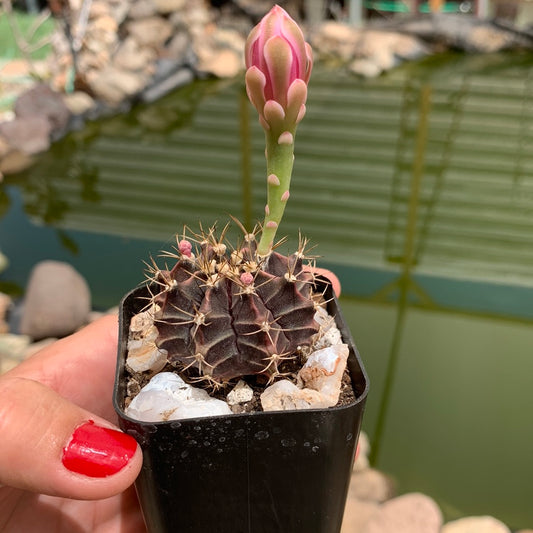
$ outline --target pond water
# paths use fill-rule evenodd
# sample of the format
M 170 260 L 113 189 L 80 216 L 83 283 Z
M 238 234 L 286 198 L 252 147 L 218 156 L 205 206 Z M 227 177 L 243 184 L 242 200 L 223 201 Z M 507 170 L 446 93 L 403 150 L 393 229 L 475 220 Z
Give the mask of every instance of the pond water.
M 295 248 L 299 229 L 312 240 L 320 264 L 336 270 L 344 287 L 341 303 L 370 376 L 371 386 L 364 426 L 372 441 L 374 464 L 394 477 L 400 492 L 423 491 L 436 499 L 449 519 L 465 515 L 492 514 L 515 528 L 533 527 L 533 413 L 533 56 L 520 54 L 479 57 L 448 56 L 400 68 L 376 80 L 364 81 L 325 69 L 317 69 L 311 84 L 307 116 L 297 135 L 295 168 L 291 197 L 282 228 Z M 250 228 L 265 204 L 263 136 L 240 82 L 204 81 L 185 88 L 150 106 L 140 106 L 127 115 L 98 121 L 60 141 L 28 171 L 6 178 L 0 189 L 0 247 L 12 264 L 0 277 L 3 289 L 23 287 L 35 262 L 49 258 L 69 261 L 89 280 L 96 308 L 111 307 L 143 278 L 143 261 L 173 244 L 173 234 L 187 224 L 195 228 L 235 216 Z

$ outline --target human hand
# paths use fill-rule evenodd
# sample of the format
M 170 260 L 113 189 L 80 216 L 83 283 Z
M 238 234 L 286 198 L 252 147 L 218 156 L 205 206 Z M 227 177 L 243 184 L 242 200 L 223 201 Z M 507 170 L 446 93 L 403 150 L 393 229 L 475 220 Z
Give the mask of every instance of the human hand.
M 132 484 L 141 469 L 142 457 L 141 450 L 132 438 L 118 431 L 111 421 L 115 420 L 111 399 L 115 369 L 117 344 L 117 317 L 106 316 L 73 335 L 54 343 L 0 378 L 0 530 L 4 533 L 47 533 L 51 531 L 64 531 L 70 533 L 142 533 L 145 528 Z

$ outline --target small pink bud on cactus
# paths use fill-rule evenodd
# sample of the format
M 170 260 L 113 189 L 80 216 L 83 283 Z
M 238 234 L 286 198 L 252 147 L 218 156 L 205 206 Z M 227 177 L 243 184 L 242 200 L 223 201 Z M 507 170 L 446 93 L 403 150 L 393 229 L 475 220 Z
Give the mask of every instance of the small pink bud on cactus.
M 286 121 L 289 129 L 294 129 L 298 119 L 305 111 L 305 103 L 307 96 L 307 87 L 313 64 L 311 47 L 305 41 L 301 29 L 282 7 L 275 5 L 271 10 L 251 32 L 245 45 L 246 84 L 249 97 L 262 119 L 271 127 L 275 127 L 274 121 Z M 279 109 L 269 103 L 265 111 L 265 105 L 271 101 L 279 103 Z
M 248 272 L 245 272 L 240 275 L 240 279 L 243 284 L 247 286 L 251 285 L 253 283 L 254 279 L 253 275 L 252 274 Z
M 281 134 L 278 139 L 278 144 L 291 144 L 294 142 L 293 135 L 289 132 L 288 131 Z
M 269 185 L 278 186 L 280 185 L 280 181 L 278 177 L 274 174 L 270 174 L 267 179 Z
M 180 253 L 187 257 L 191 257 L 192 247 L 192 245 L 189 241 L 185 240 L 181 240 L 178 244 L 178 249 Z

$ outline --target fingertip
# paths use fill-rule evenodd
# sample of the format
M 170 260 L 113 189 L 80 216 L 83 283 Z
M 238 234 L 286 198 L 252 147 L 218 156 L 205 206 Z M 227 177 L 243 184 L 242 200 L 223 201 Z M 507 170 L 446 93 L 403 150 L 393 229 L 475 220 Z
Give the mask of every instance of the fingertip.
M 132 437 L 115 428 L 99 425 L 90 419 L 84 422 L 74 430 L 73 434 L 63 449 L 61 460 L 63 468 L 61 475 L 61 483 L 70 498 L 88 500 L 108 498 L 124 491 L 133 484 L 142 467 L 142 452 L 140 447 Z
M 50 389 L 35 381 L 18 377 L 0 379 L 0 394 L 3 398 L 0 409 L 0 484 L 39 493 L 76 499 L 103 499 L 122 492 L 134 482 L 142 466 L 142 452 L 134 439 L 102 419 L 66 400 Z

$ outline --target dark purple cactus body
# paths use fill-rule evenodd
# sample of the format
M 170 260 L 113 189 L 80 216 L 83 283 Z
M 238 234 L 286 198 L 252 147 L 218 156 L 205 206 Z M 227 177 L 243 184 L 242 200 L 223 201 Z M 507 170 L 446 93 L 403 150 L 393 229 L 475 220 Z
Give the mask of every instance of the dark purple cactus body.
M 180 368 L 195 368 L 199 375 L 215 383 L 223 383 L 242 376 L 260 374 L 273 378 L 278 375 L 280 362 L 290 357 L 301 347 L 308 346 L 319 329 L 314 319 L 315 307 L 313 299 L 313 275 L 303 269 L 301 254 L 297 253 L 287 257 L 272 251 L 265 259 L 256 255 L 254 241 L 231 253 L 226 253 L 226 247 L 215 240 L 211 231 L 208 237 L 196 251 L 198 255 L 182 254 L 172 271 L 158 271 L 156 279 L 162 290 L 153 297 L 157 308 L 155 323 L 159 333 L 157 346 L 167 351 L 168 362 Z

